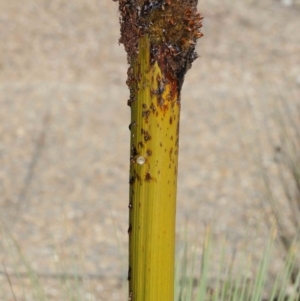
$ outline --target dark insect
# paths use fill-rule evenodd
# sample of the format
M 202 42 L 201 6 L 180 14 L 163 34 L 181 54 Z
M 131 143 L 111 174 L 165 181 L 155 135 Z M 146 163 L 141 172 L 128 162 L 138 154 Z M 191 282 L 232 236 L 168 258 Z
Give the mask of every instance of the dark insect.
M 150 1 L 146 2 L 142 8 L 142 15 L 144 15 L 150 13 L 152 10 L 157 9 L 161 7 L 163 7 L 163 3 L 160 2 L 162 1 L 154 1 L 149 3 L 149 2 Z
M 148 172 L 147 171 L 145 178 L 145 179 L 147 182 L 151 182 L 152 178 L 151 174 Z
M 129 182 L 130 185 L 133 185 L 135 183 L 136 177 L 135 176 L 131 176 Z
M 131 267 L 129 267 L 128 271 L 128 275 L 127 280 L 130 281 L 131 279 Z
M 134 121 L 130 123 L 129 126 L 129 130 L 131 130 L 133 126 L 136 126 L 136 122 Z

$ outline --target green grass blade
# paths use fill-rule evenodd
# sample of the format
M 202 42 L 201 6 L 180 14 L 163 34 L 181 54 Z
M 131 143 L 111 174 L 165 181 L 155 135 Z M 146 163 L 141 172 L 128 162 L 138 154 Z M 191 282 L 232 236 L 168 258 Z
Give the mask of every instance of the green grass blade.
M 211 249 L 211 242 L 212 244 L 211 237 L 211 231 L 210 227 L 207 227 L 206 230 L 204 243 L 202 255 L 201 268 L 200 282 L 199 285 L 196 300 L 199 301 L 204 301 L 206 297 L 207 285 L 208 277 L 209 265 L 209 261 Z
M 253 289 L 253 293 L 251 299 L 251 301 L 261 301 L 264 287 L 266 282 L 269 264 L 271 256 L 271 253 L 273 249 L 275 236 L 275 231 L 274 231 L 267 245 L 262 258 L 260 262 L 259 267 L 258 274 L 256 275 L 256 279 L 254 283 Z

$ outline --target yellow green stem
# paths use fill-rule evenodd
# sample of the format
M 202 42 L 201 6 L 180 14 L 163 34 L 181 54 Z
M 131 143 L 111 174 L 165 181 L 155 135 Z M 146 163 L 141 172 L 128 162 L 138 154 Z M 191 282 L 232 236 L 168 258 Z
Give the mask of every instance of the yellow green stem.
M 132 70 L 134 78 L 138 78 L 136 89 L 136 94 L 131 103 L 131 127 L 130 202 L 130 217 L 129 234 L 130 238 L 129 259 L 129 284 L 130 296 L 137 300 L 145 301 L 156 300 L 174 300 L 174 290 L 173 286 L 174 278 L 175 221 L 177 177 L 179 117 L 180 109 L 178 90 L 174 81 L 167 80 L 158 63 L 150 64 L 150 43 L 148 37 L 144 35 L 139 44 L 139 54 L 132 64 Z
M 180 92 L 185 74 L 196 57 L 195 49 L 196 41 L 203 35 L 200 31 L 202 18 L 197 11 L 197 0 L 118 0 L 120 13 L 121 35 L 120 41 L 127 51 L 129 65 L 127 82 L 130 92 L 130 97 L 128 104 L 131 108 L 130 178 L 129 225 L 129 269 L 128 273 L 129 285 L 129 301 L 174 301 L 174 260 L 175 238 L 175 222 L 178 158 L 179 121 L 180 109 Z

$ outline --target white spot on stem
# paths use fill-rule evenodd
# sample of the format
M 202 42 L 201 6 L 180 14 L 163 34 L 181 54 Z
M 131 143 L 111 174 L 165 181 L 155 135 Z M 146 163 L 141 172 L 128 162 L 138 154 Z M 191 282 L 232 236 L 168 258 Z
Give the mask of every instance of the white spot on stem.
M 145 158 L 142 156 L 141 156 L 137 158 L 136 161 L 137 164 L 142 165 L 145 163 Z

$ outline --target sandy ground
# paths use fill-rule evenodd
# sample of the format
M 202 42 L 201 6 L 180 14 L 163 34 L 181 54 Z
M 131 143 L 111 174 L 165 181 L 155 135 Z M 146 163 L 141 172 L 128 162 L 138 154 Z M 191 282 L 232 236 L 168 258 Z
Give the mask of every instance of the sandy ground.
M 6 235 L 1 232 L 0 258 L 10 275 L 25 270 L 14 246 L 4 236 L 12 236 L 33 269 L 45 276 L 60 272 L 77 272 L 81 275 L 86 275 L 76 293 L 84 300 L 125 300 L 126 293 L 129 141 L 129 109 L 126 104 L 129 93 L 126 86 L 126 55 L 122 45 L 118 45 L 119 31 L 117 5 L 114 1 L 94 0 L 28 0 L 24 1 L 0 0 L 0 216 Z M 205 17 L 203 31 L 205 35 L 196 47 L 200 56 L 187 75 L 182 93 L 182 103 L 177 221 L 178 245 L 179 250 L 185 239 L 183 233 L 186 226 L 189 231 L 188 240 L 201 247 L 205 225 L 213 223 L 213 237 L 218 242 L 226 238 L 228 242 L 228 258 L 238 249 L 253 255 L 253 262 L 257 262 L 269 232 L 261 202 L 264 195 L 264 187 L 257 161 L 260 156 L 267 171 L 274 172 L 274 150 L 269 144 L 271 136 L 274 145 L 279 142 L 276 127 L 272 121 L 280 100 L 284 99 L 293 109 L 299 100 L 300 86 L 300 5 L 285 7 L 275 0 L 253 1 L 209 0 L 200 2 L 199 9 Z M 41 281 L 50 300 L 68 300 L 58 280 L 42 276 Z M 11 282 L 19 300 L 34 300 L 28 279 L 11 276 Z M 6 301 L 13 300 L 6 276 L 0 273 L 0 300 Z M 271 272 L 275 274 L 281 263 L 281 253 L 278 247 L 271 265 Z

